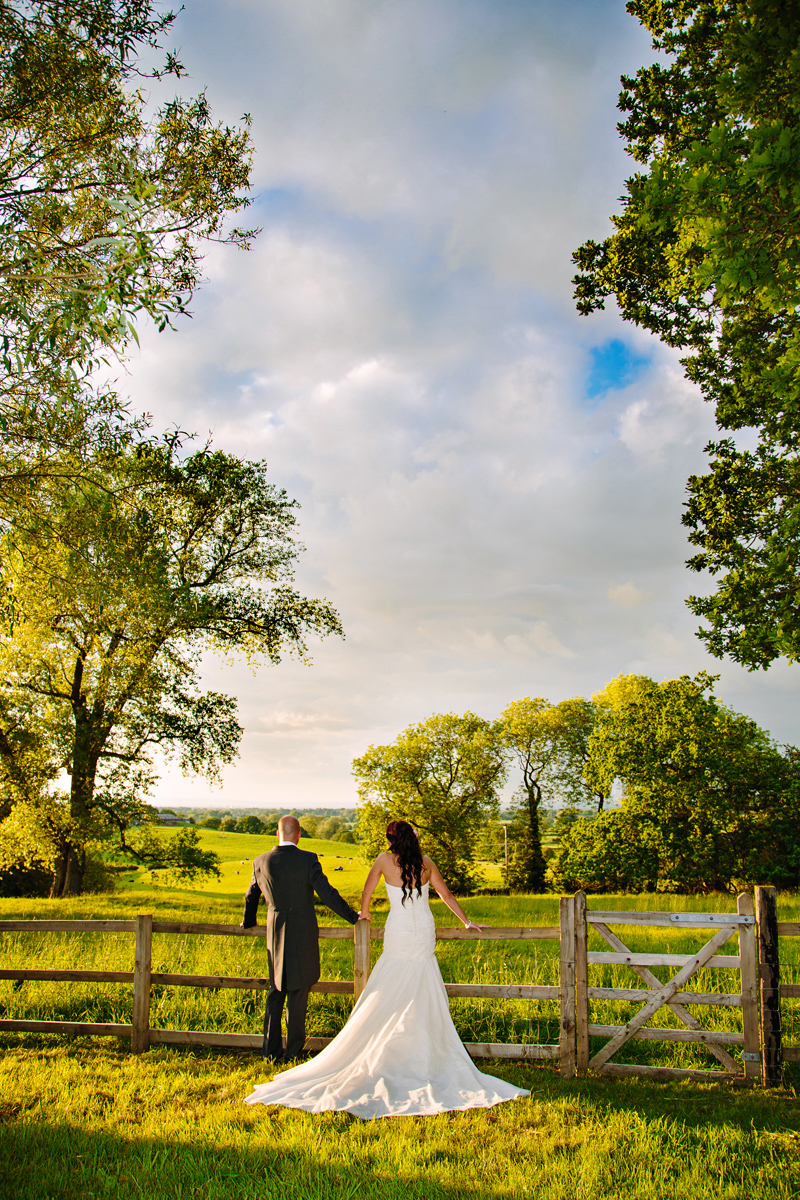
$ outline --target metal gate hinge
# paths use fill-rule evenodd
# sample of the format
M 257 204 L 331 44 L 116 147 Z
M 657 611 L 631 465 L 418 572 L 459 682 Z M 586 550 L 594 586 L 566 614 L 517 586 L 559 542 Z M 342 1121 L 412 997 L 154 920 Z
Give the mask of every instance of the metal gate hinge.
M 760 1063 L 762 1060 L 761 1052 L 742 1052 L 741 1057 L 744 1062 L 753 1062 Z

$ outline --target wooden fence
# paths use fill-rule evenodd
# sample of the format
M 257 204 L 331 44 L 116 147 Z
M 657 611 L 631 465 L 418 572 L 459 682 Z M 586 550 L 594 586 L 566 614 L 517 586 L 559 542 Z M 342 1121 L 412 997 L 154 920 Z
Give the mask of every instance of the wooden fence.
M 781 984 L 780 979 L 780 937 L 800 937 L 800 922 L 777 922 L 777 899 L 774 889 L 758 889 L 765 894 L 762 901 L 763 912 L 760 918 L 759 935 L 764 944 L 761 953 L 761 989 L 762 1011 L 766 1010 L 765 1033 L 768 1037 L 765 1055 L 765 1071 L 769 1070 L 770 1082 L 780 1083 L 783 1061 L 800 1062 L 800 1045 L 783 1045 L 780 999 L 800 999 L 800 984 Z
M 151 1028 L 150 1019 L 151 988 L 155 985 L 198 988 L 232 988 L 261 991 L 269 989 L 269 978 L 190 975 L 152 972 L 152 934 L 195 934 L 229 937 L 264 937 L 264 926 L 245 929 L 240 926 L 154 921 L 151 915 L 139 915 L 135 921 L 0 921 L 0 931 L 135 933 L 134 971 L 93 971 L 18 969 L 0 969 L 0 979 L 131 983 L 134 987 L 131 1024 L 0 1019 L 0 1029 L 33 1032 L 52 1032 L 130 1037 L 133 1051 L 140 1054 L 154 1044 L 195 1045 L 261 1049 L 262 1035 Z M 319 938 L 350 940 L 354 946 L 353 981 L 321 981 L 313 986 L 312 991 L 360 996 L 370 975 L 370 940 L 382 940 L 384 930 L 363 921 L 349 928 L 320 927 Z M 449 996 L 530 1000 L 559 1000 L 561 987 L 518 984 L 452 984 L 445 984 Z M 564 1059 L 568 1040 L 563 1025 L 559 1044 L 464 1043 L 473 1058 Z M 436 938 L 478 940 L 555 939 L 566 945 L 559 927 L 492 928 L 480 931 L 449 927 L 436 929 Z M 306 1045 L 309 1050 L 321 1050 L 332 1039 L 308 1038 Z
M 559 985 L 446 983 L 448 996 L 489 999 L 558 1000 L 560 1016 L 558 1044 L 464 1043 L 472 1057 L 558 1061 L 566 1079 L 592 1071 L 607 1075 L 754 1081 L 760 1076 L 766 1087 L 780 1084 L 783 1061 L 800 1061 L 800 1046 L 782 1046 L 780 998 L 800 999 L 800 984 L 780 984 L 780 937 L 800 937 L 800 922 L 778 922 L 776 889 L 765 887 L 738 897 L 737 913 L 645 912 L 589 909 L 585 893 L 561 897 L 559 927 L 490 928 L 479 931 L 448 927 L 436 929 L 437 939 L 492 940 L 544 939 L 559 940 Z M 0 921 L 0 931 L 135 933 L 134 971 L 100 971 L 0 969 L 0 979 L 130 983 L 134 987 L 131 1024 L 0 1019 L 0 1030 L 130 1037 L 133 1052 L 141 1053 L 154 1044 L 195 1045 L 261 1049 L 262 1035 L 151 1028 L 150 1019 L 151 988 L 158 985 L 267 991 L 268 978 L 176 974 L 152 972 L 152 933 L 233 937 L 264 937 L 264 927 L 245 929 L 240 926 L 154 921 L 150 915 L 141 915 L 134 921 Z M 610 1062 L 624 1045 L 634 1039 L 702 1043 L 721 1064 L 721 1071 Z M 320 928 L 320 939 L 346 939 L 353 943 L 353 980 L 317 982 L 312 991 L 361 996 L 370 974 L 370 941 L 383 939 L 383 929 L 361 921 L 351 928 Z M 712 932 L 712 936 L 693 954 L 655 954 L 632 951 L 611 927 L 615 925 L 673 928 Z M 693 975 L 702 968 L 736 969 L 741 980 L 737 992 L 685 991 Z M 644 1002 L 635 1016 L 622 1027 L 592 1023 L 589 1008 L 595 1000 Z M 593 964 L 627 965 L 647 987 L 608 988 L 589 985 L 589 968 Z M 742 1009 L 742 1031 L 707 1030 L 687 1006 L 721 1006 Z M 647 1023 L 665 1007 L 678 1018 L 684 1028 L 653 1028 Z M 611 950 L 589 951 L 589 930 L 599 934 Z M 665 984 L 651 970 L 653 966 L 678 968 Z M 308 1038 L 307 1049 L 321 1050 L 331 1039 Z M 719 953 L 732 937 L 737 937 L 736 954 Z M 590 1056 L 590 1038 L 608 1040 Z M 726 1047 L 740 1048 L 741 1064 Z
M 753 898 L 746 894 L 738 896 L 738 913 L 648 912 L 588 909 L 583 891 L 568 899 L 575 931 L 574 999 L 575 1051 L 572 1073 L 583 1074 L 589 1071 L 618 1076 L 643 1075 L 665 1079 L 686 1077 L 701 1080 L 752 1079 L 760 1074 L 758 980 Z M 633 1039 L 703 1043 L 722 1065 L 724 1070 L 704 1070 L 610 1062 L 620 1049 Z M 659 927 L 713 931 L 713 936 L 693 954 L 660 954 L 632 951 L 612 929 L 611 925 Z M 703 968 L 737 969 L 740 973 L 740 989 L 735 993 L 684 991 L 694 973 Z M 707 1030 L 686 1006 L 730 1006 L 742 1009 L 742 1032 Z M 647 987 L 611 988 L 589 986 L 590 964 L 627 965 Z M 644 1002 L 638 1012 L 623 1026 L 596 1024 L 590 1021 L 591 1000 Z M 666 1006 L 685 1028 L 651 1028 L 647 1023 Z M 611 947 L 611 951 L 589 951 L 589 930 L 594 930 Z M 650 969 L 655 966 L 679 968 L 665 984 Z M 733 936 L 738 936 L 738 955 L 718 953 Z M 742 1066 L 737 1063 L 724 1046 L 742 1046 Z M 590 1037 L 609 1039 L 590 1057 Z

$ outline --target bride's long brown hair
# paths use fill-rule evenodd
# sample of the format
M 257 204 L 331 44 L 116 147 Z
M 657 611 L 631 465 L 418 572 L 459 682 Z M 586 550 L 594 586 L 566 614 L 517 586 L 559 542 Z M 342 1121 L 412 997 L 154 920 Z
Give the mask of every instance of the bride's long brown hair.
M 400 867 L 403 891 L 402 904 L 406 898 L 411 896 L 415 887 L 417 891 L 417 895 L 421 895 L 421 878 L 424 868 L 423 857 L 416 832 L 410 824 L 400 819 L 390 823 L 385 831 L 391 852 L 397 859 Z

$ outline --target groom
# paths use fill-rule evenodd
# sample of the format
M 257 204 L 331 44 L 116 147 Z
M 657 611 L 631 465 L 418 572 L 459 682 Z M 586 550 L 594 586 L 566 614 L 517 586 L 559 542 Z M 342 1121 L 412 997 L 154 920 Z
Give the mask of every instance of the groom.
M 354 925 L 359 917 L 325 877 L 316 854 L 299 849 L 300 823 L 295 816 L 283 816 L 278 823 L 279 845 L 253 861 L 253 876 L 246 895 L 242 924 L 246 929 L 255 926 L 258 906 L 262 893 L 268 905 L 266 929 L 270 987 L 267 999 L 264 1027 L 263 1058 L 273 1061 L 288 1061 L 300 1057 L 305 1041 L 305 1023 L 309 989 L 320 977 L 318 929 L 314 904 L 314 893 L 335 913 Z M 281 1034 L 281 1022 L 284 1005 L 287 1013 L 287 1038 L 284 1052 Z

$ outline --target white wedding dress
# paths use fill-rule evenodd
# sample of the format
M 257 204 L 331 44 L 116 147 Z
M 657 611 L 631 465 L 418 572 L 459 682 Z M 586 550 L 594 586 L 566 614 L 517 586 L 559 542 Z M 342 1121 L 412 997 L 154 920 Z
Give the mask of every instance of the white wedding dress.
M 391 908 L 385 927 L 384 950 L 341 1033 L 316 1057 L 276 1076 L 271 1082 L 256 1086 L 246 1103 L 278 1104 L 317 1113 L 331 1110 L 348 1112 L 363 1119 L 404 1115 L 426 1115 L 493 1105 L 529 1094 L 524 1090 L 478 1071 L 461 1042 L 450 1016 L 447 995 L 435 955 L 435 927 L 428 901 L 428 884 L 402 904 L 402 888 L 386 883 Z

